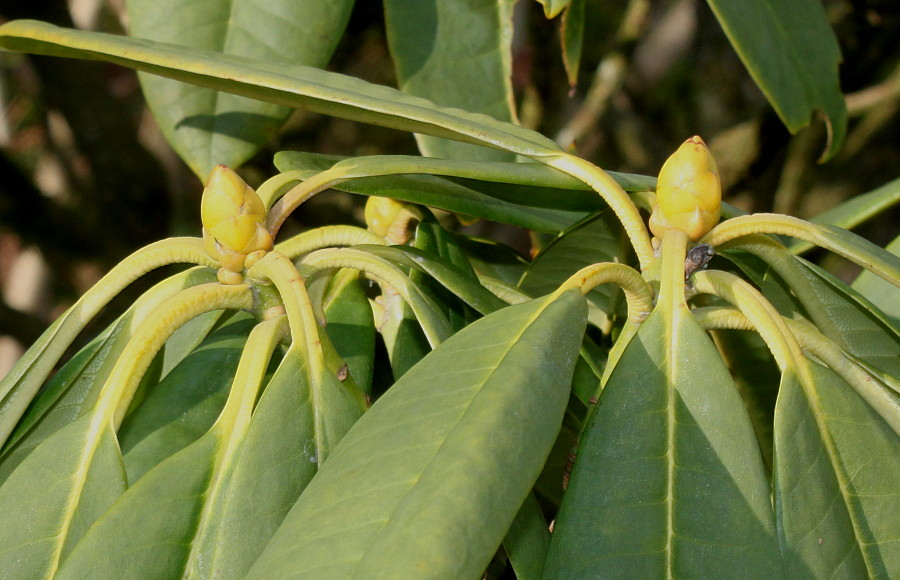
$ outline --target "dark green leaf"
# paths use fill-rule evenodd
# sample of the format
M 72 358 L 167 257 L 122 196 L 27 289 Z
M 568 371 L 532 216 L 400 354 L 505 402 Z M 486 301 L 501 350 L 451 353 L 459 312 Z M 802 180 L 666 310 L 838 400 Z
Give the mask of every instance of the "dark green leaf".
M 777 0 L 707 0 L 736 51 L 752 76 L 789 130 L 794 133 L 808 125 L 813 114 L 819 112 L 824 114 L 829 130 L 829 142 L 823 157 L 830 158 L 839 150 L 845 137 L 848 115 L 838 76 L 838 68 L 841 58 L 839 47 L 820 0 L 796 0 L 789 2 Z
M 580 444 L 570 482 L 553 533 L 550 553 L 544 569 L 544 578 L 628 577 L 779 578 L 780 562 L 767 480 L 751 425 L 728 372 L 708 337 L 690 315 L 669 319 L 658 306 L 629 343 L 608 380 Z

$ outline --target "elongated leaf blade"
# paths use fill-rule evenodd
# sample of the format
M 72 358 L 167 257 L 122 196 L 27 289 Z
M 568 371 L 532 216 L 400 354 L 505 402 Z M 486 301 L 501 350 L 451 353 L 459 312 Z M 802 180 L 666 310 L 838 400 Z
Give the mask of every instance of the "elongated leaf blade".
M 851 287 L 882 311 L 895 326 L 900 329 L 900 303 L 897 299 L 897 287 L 878 277 L 865 269 L 853 282 Z M 884 248 L 894 255 L 900 256 L 900 235 Z
M 404 376 L 354 426 L 301 497 L 247 578 L 276 578 L 371 577 L 422 577 L 422 569 L 435 578 L 479 577 L 495 551 L 536 478 L 558 431 L 568 396 L 568 386 L 585 323 L 585 301 L 579 293 L 568 292 L 555 299 L 542 299 L 505 309 L 481 319 L 450 338 Z
M 371 307 L 360 284 L 359 271 L 349 270 L 340 270 L 330 281 L 323 300 L 323 309 L 326 319 L 326 330 L 331 341 L 346 364 L 357 385 L 363 392 L 371 394 L 374 367 L 376 331 Z
M 423 3 L 418 0 L 384 0 L 388 41 L 396 70 L 400 88 L 406 93 L 426 98 L 440 105 L 485 114 L 502 121 L 514 122 L 515 116 L 511 76 L 512 10 L 516 0 L 439 0 Z M 420 135 L 417 142 L 424 156 L 455 159 L 514 161 L 514 154 L 498 151 L 486 151 L 470 145 Z
M 404 94 L 396 90 L 337 74 L 301 66 L 269 62 L 121 36 L 63 29 L 48 24 L 31 21 L 14 21 L 0 26 L 0 47 L 38 54 L 106 61 L 177 80 L 281 105 L 300 108 L 344 118 L 508 150 L 527 156 L 556 155 L 561 151 L 554 142 L 532 131 L 482 115 L 438 107 L 429 101 Z
M 879 215 L 900 203 L 900 179 L 896 179 L 870 192 L 855 196 L 835 207 L 813 217 L 810 221 L 817 224 L 828 224 L 847 229 L 852 229 L 872 217 Z M 800 254 L 814 247 L 808 242 L 791 238 L 786 244 L 789 249 L 796 254 Z
M 131 34 L 137 37 L 285 64 L 297 64 L 320 68 L 326 64 L 343 32 L 353 1 L 349 0 L 322 2 L 318 0 L 213 0 L 128 0 L 128 11 Z M 142 73 L 141 83 L 148 103 L 163 133 L 169 142 L 202 180 L 219 164 L 237 166 L 253 155 L 260 146 L 273 136 L 290 113 L 290 108 L 183 84 Z
M 172 370 L 169 375 L 153 388 L 142 403 L 123 423 L 119 431 L 119 437 L 129 481 L 132 485 L 157 464 L 197 440 L 212 427 L 225 404 L 244 345 L 256 319 L 249 315 L 239 315 L 214 333 Z
M 611 375 L 581 441 L 570 482 L 553 533 L 543 578 L 629 577 L 778 578 L 782 573 L 766 476 L 749 419 L 717 350 L 693 318 L 687 315 L 670 324 L 658 307 L 630 342 Z
M 141 296 L 115 324 L 97 352 L 83 368 L 70 377 L 67 365 L 42 388 L 12 433 L 3 451 L 3 457 L 0 463 L 0 482 L 35 448 L 48 437 L 61 428 L 76 420 L 84 410 L 91 407 L 120 354 L 140 323 L 153 313 L 163 301 L 185 288 L 215 280 L 215 272 L 205 268 L 196 268 L 167 278 Z
M 775 415 L 775 456 L 776 462 L 775 499 L 788 577 L 856 577 L 889 578 L 900 564 L 900 553 L 896 540 L 899 534 L 896 514 L 900 506 L 898 475 L 900 471 L 900 442 L 893 432 L 848 385 L 826 368 L 810 362 L 816 405 L 810 405 L 796 376 L 787 373 L 782 383 Z
M 90 526 L 126 489 L 125 472 L 115 435 L 110 425 L 98 426 L 103 431 L 95 436 L 92 416 L 86 415 L 56 432 L 35 449 L 6 480 L 0 490 L 0 569 L 9 580 L 32 580 L 53 578 L 61 561 Z M 91 455 L 86 462 L 82 456 L 85 448 Z M 53 482 L 46 486 L 37 486 L 35 482 Z
M 813 114 L 820 111 L 824 116 L 829 129 L 829 143 L 823 157 L 830 158 L 839 150 L 845 137 L 848 115 L 838 76 L 838 66 L 841 60 L 840 49 L 819 0 L 797 0 L 790 2 L 775 0 L 708 0 L 709 4 L 743 63 L 789 130 L 794 133 L 808 125 Z

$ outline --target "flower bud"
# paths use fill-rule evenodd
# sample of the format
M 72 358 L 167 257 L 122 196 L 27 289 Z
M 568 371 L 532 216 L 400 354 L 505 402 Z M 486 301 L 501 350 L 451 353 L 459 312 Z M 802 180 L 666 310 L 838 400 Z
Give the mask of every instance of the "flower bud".
M 372 196 L 368 198 L 365 209 L 365 220 L 369 230 L 374 233 L 387 239 L 390 243 L 403 244 L 410 239 L 410 222 L 415 219 L 420 221 L 422 217 L 414 206 L 402 203 L 393 199 Z
M 265 226 L 266 210 L 261 200 L 254 190 L 241 179 L 234 171 L 223 165 L 219 165 L 213 171 L 207 181 L 201 201 L 201 217 L 205 250 L 212 257 L 218 260 L 222 267 L 231 272 L 241 272 L 244 268 L 247 255 L 259 251 L 270 251 L 273 246 L 272 236 Z
M 721 186 L 716 163 L 702 139 L 697 135 L 685 141 L 681 146 L 665 163 L 659 173 L 656 194 L 656 200 L 649 224 L 651 230 L 657 238 L 662 238 L 664 233 L 671 228 L 685 232 L 692 241 L 697 241 L 719 221 L 721 206 Z

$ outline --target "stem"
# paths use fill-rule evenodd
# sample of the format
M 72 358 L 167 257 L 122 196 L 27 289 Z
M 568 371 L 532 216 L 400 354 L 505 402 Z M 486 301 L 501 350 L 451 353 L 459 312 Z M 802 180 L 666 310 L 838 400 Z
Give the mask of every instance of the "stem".
M 252 266 L 248 272 L 251 280 L 268 281 L 275 286 L 282 299 L 290 328 L 293 348 L 305 348 L 311 376 L 320 376 L 326 367 L 321 349 L 319 333 L 315 315 L 303 278 L 290 260 L 286 256 L 274 251 L 269 253 Z
M 609 283 L 620 286 L 624 290 L 628 311 L 628 320 L 638 324 L 644 321 L 653 308 L 653 293 L 651 288 L 640 274 L 632 268 L 623 264 L 615 263 L 603 263 L 589 266 L 581 269 L 564 282 L 556 292 L 557 294 L 574 287 L 579 288 L 585 295 L 599 285 Z
M 186 289 L 165 301 L 150 318 L 141 324 L 124 349 L 103 387 L 97 401 L 97 413 L 93 422 L 98 426 L 103 421 L 111 419 L 117 430 L 130 403 L 131 398 L 146 370 L 161 347 L 176 330 L 195 317 L 205 312 L 222 309 L 248 309 L 252 307 L 253 297 L 247 285 L 224 286 L 216 282 Z
M 789 329 L 797 339 L 802 349 L 823 362 L 857 392 L 869 405 L 900 436 L 900 399 L 877 377 L 856 363 L 836 344 L 810 324 L 782 317 Z M 706 330 L 717 329 L 756 330 L 754 326 L 748 318 L 736 309 L 723 307 L 705 307 L 693 310 L 694 317 Z
M 149 245 L 135 252 L 116 266 L 89 290 L 71 307 L 52 324 L 20 359 L 13 369 L 0 382 L 0 400 L 5 413 L 10 397 L 18 398 L 21 404 L 27 405 L 38 388 L 46 379 L 72 342 L 94 316 L 127 286 L 151 270 L 166 265 L 177 263 L 192 263 L 217 269 L 218 264 L 204 252 L 201 238 L 169 238 Z
M 319 249 L 338 246 L 351 246 L 367 244 L 374 245 L 387 245 L 385 239 L 365 229 L 353 226 L 340 225 L 322 227 L 302 233 L 276 245 L 275 250 L 293 260 L 300 256 Z
M 590 162 L 568 154 L 558 154 L 544 159 L 548 165 L 566 173 L 584 182 L 597 192 L 612 209 L 622 224 L 639 260 L 641 271 L 645 270 L 654 261 L 654 254 L 649 234 L 636 206 L 621 186 L 604 171 Z
M 433 349 L 452 334 L 450 324 L 437 305 L 414 284 L 410 280 L 398 267 L 386 260 L 363 251 L 348 248 L 346 249 L 322 249 L 308 255 L 302 259 L 301 264 L 317 269 L 340 268 L 349 268 L 362 271 L 380 283 L 387 284 L 394 288 L 412 309 Z
M 829 250 L 876 274 L 895 286 L 900 286 L 900 257 L 895 256 L 851 232 L 833 226 L 816 224 L 786 215 L 761 213 L 732 218 L 721 223 L 712 229 L 701 241 L 716 247 L 745 236 L 764 233 L 791 236 Z
M 211 429 L 221 431 L 225 440 L 224 449 L 216 453 L 209 484 L 205 492 L 208 501 L 204 502 L 185 569 L 190 570 L 199 556 L 197 552 L 204 544 L 200 537 L 214 532 L 208 527 L 220 508 L 223 497 L 221 490 L 228 478 L 223 476 L 241 447 L 250 424 L 251 414 L 273 353 L 279 342 L 288 332 L 287 318 L 282 316 L 261 322 L 250 332 L 243 350 L 225 406 Z
M 794 293 L 808 315 L 815 324 L 829 335 L 837 338 L 841 336 L 841 332 L 827 310 L 822 308 L 821 301 L 802 270 L 797 258 L 778 241 L 768 236 L 759 234 L 745 236 L 725 244 L 723 249 L 731 249 L 742 250 L 758 257 L 771 267 L 787 284 Z

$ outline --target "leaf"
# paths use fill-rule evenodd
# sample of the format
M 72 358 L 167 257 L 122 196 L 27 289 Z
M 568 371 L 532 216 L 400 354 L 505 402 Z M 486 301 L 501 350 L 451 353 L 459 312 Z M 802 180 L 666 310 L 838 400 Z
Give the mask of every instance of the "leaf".
M 538 296 L 553 290 L 581 268 L 592 264 L 606 262 L 624 262 L 627 254 L 627 242 L 620 225 L 612 212 L 607 210 L 586 218 L 566 231 L 546 247 L 533 261 L 519 283 L 519 287 L 529 295 Z M 622 295 L 617 286 L 605 284 L 592 290 L 588 295 L 592 307 L 589 316 L 590 322 L 605 332 L 609 332 L 616 309 L 617 301 L 622 301 Z
M 233 458 L 241 447 L 250 422 L 251 412 L 273 350 L 287 331 L 286 318 L 263 321 L 251 332 L 233 380 L 228 401 L 212 428 L 197 441 L 159 464 L 133 486 L 93 525 L 62 566 L 57 578 L 109 577 L 148 578 L 170 578 L 189 574 L 197 558 L 192 544 L 218 524 L 219 509 L 227 493 Z
M 449 177 L 486 195 L 519 205 L 584 212 L 602 209 L 606 205 L 598 194 L 583 182 L 565 173 L 541 163 L 515 163 L 466 161 L 424 158 L 411 156 L 384 155 L 350 158 L 293 151 L 283 151 L 276 154 L 275 163 L 280 171 L 309 171 L 311 175 L 330 169 L 340 162 L 344 168 L 344 175 L 355 178 L 375 175 L 414 174 Z M 654 177 L 633 174 L 610 172 L 610 176 L 627 192 L 644 192 L 655 188 L 656 181 Z
M 555 17 L 567 7 L 571 3 L 580 1 L 578 0 L 536 0 L 543 5 L 546 18 L 550 19 Z
M 445 178 L 423 174 L 409 174 L 366 177 L 356 177 L 334 185 L 333 189 L 364 195 L 384 197 L 418 204 L 535 230 L 556 233 L 581 217 L 582 212 L 525 207 L 481 193 L 478 188 L 479 183 L 460 184 Z M 276 166 L 282 171 L 305 171 L 305 179 L 331 167 L 343 158 L 293 152 L 281 152 L 276 155 Z
M 900 506 L 900 442 L 893 432 L 852 389 L 831 371 L 815 363 L 809 363 L 818 410 L 808 402 L 796 377 L 789 373 L 783 379 L 775 416 L 775 457 L 776 461 L 775 500 L 789 578 L 849 577 L 888 578 L 900 567 L 900 552 L 896 539 L 900 534 L 900 524 L 895 516 Z M 817 427 L 816 412 L 826 431 Z
M 810 221 L 817 224 L 828 224 L 847 229 L 852 229 L 870 218 L 883 213 L 893 207 L 900 202 L 900 179 L 896 179 L 870 192 L 855 196 L 835 207 L 813 217 Z M 801 254 L 814 247 L 811 243 L 796 239 L 791 239 L 786 244 L 789 249 L 796 254 Z
M 342 34 L 353 4 L 352 0 L 321 2 L 317 0 L 212 0 L 127 0 L 131 36 L 268 61 L 274 64 L 325 67 Z M 147 101 L 166 139 L 203 181 L 218 163 L 237 167 L 248 159 L 275 134 L 291 112 L 289 108 L 142 74 L 140 80 Z
M 152 388 L 143 402 L 121 425 L 118 434 L 129 482 L 133 485 L 144 474 L 163 460 L 198 439 L 212 427 L 225 404 L 245 342 L 256 321 L 250 314 L 242 314 L 231 320 L 207 338 L 160 382 Z
M 512 87 L 512 10 L 517 0 L 435 0 L 425 3 L 418 0 L 385 0 L 384 4 L 387 38 L 401 90 L 408 94 L 426 98 L 439 105 L 485 114 L 499 120 L 510 122 L 515 121 L 514 98 Z M 471 145 L 418 135 L 419 150 L 427 157 L 497 161 L 513 161 L 515 155 L 502 151 L 486 151 Z
M 518 580 L 536 580 L 540 578 L 550 541 L 550 534 L 547 523 L 534 494 L 530 493 L 526 498 L 502 543 Z
M 523 155 L 557 155 L 562 152 L 553 141 L 535 132 L 481 115 L 437 107 L 427 100 L 406 95 L 396 90 L 341 75 L 307 67 L 251 59 L 122 36 L 65 29 L 34 21 L 13 21 L 0 26 L 0 47 L 35 54 L 106 61 L 181 81 L 277 104 L 299 108 L 343 118 L 508 150 Z
M 900 303 L 897 299 L 897 287 L 876 276 L 867 270 L 863 270 L 850 286 L 858 292 L 876 307 L 882 311 L 895 327 L 900 328 Z M 900 256 L 900 236 L 897 236 L 885 249 L 895 255 Z
M 895 376 L 900 376 L 900 335 L 874 306 L 850 287 L 835 277 L 815 265 L 798 258 L 801 270 L 808 280 L 813 291 L 818 299 L 817 303 L 803 305 L 807 310 L 818 309 L 825 312 L 834 323 L 836 331 L 826 332 L 827 336 L 846 351 L 868 363 Z M 895 300 L 899 292 L 895 286 L 893 292 Z
M 210 260 L 202 251 L 202 241 L 198 238 L 167 238 L 140 249 L 118 264 L 52 324 L 19 360 L 0 382 L 0 443 L 5 441 L 64 352 L 92 318 L 130 283 L 149 271 L 163 265 L 182 262 L 205 264 Z M 203 270 L 193 269 L 194 273 Z
M 579 292 L 568 293 L 507 308 L 473 323 L 446 341 L 408 372 L 356 423 L 298 501 L 249 574 L 248 578 L 334 578 L 351 576 L 418 577 L 453 578 L 479 577 L 489 562 L 537 476 L 558 431 L 568 396 L 568 386 L 585 323 L 585 303 Z
M 561 42 L 563 61 L 570 87 L 574 89 L 577 85 L 582 54 L 585 23 L 585 16 L 584 16 L 586 0 L 571 0 L 563 14 L 561 22 Z
M 329 282 L 325 295 L 323 307 L 327 323 L 325 328 L 331 341 L 346 364 L 350 374 L 355 380 L 356 384 L 364 393 L 371 394 L 375 351 L 375 336 L 376 332 L 371 308 L 360 283 L 358 271 L 346 269 L 339 271 Z
M 720 356 L 702 329 L 689 314 L 671 319 L 658 307 L 640 328 L 623 353 L 609 379 L 581 441 L 568 488 L 553 532 L 550 553 L 544 569 L 544 578 L 625 577 L 780 578 L 780 564 L 766 476 L 750 421 Z
M 144 293 L 110 329 L 101 335 L 102 342 L 96 345 L 97 351 L 86 360 L 80 355 L 76 356 L 44 385 L 17 425 L 4 447 L 0 469 L 0 483 L 38 445 L 53 433 L 77 419 L 85 410 L 91 408 L 115 363 L 138 326 L 155 312 L 164 301 L 181 290 L 214 280 L 216 275 L 211 269 L 195 268 L 168 278 Z M 38 359 L 35 364 L 39 365 L 43 362 Z
M 94 425 L 92 415 L 85 415 L 54 433 L 26 457 L 0 488 L 0 547 L 0 567 L 8 579 L 34 580 L 54 577 L 58 565 L 94 521 L 125 491 L 127 484 L 122 458 L 111 424 Z M 90 457 L 87 461 L 80 460 L 86 448 Z
M 252 307 L 252 296 L 247 285 L 224 286 L 216 283 L 186 289 L 165 301 L 136 331 L 119 357 L 91 408 L 79 418 L 43 441 L 18 467 L 0 487 L 0 520 L 10 524 L 0 527 L 0 567 L 9 577 L 30 580 L 51 577 L 74 545 L 91 525 L 125 489 L 125 473 L 115 431 L 119 414 L 124 412 L 145 370 L 173 330 L 203 312 L 222 309 L 244 309 Z
M 831 158 L 840 148 L 845 137 L 848 115 L 838 76 L 838 67 L 841 60 L 840 48 L 819 0 L 799 0 L 791 2 L 776 0 L 708 0 L 709 4 L 741 60 L 789 130 L 794 134 L 809 124 L 810 118 L 816 111 L 824 114 L 829 133 L 829 141 L 822 159 Z
M 568 488 L 557 518 L 543 577 L 547 578 L 617 577 L 780 578 L 781 566 L 766 474 L 749 417 L 717 350 L 685 304 L 684 260 L 687 235 L 672 230 L 662 239 L 660 281 L 657 305 L 616 360 L 580 442 Z

